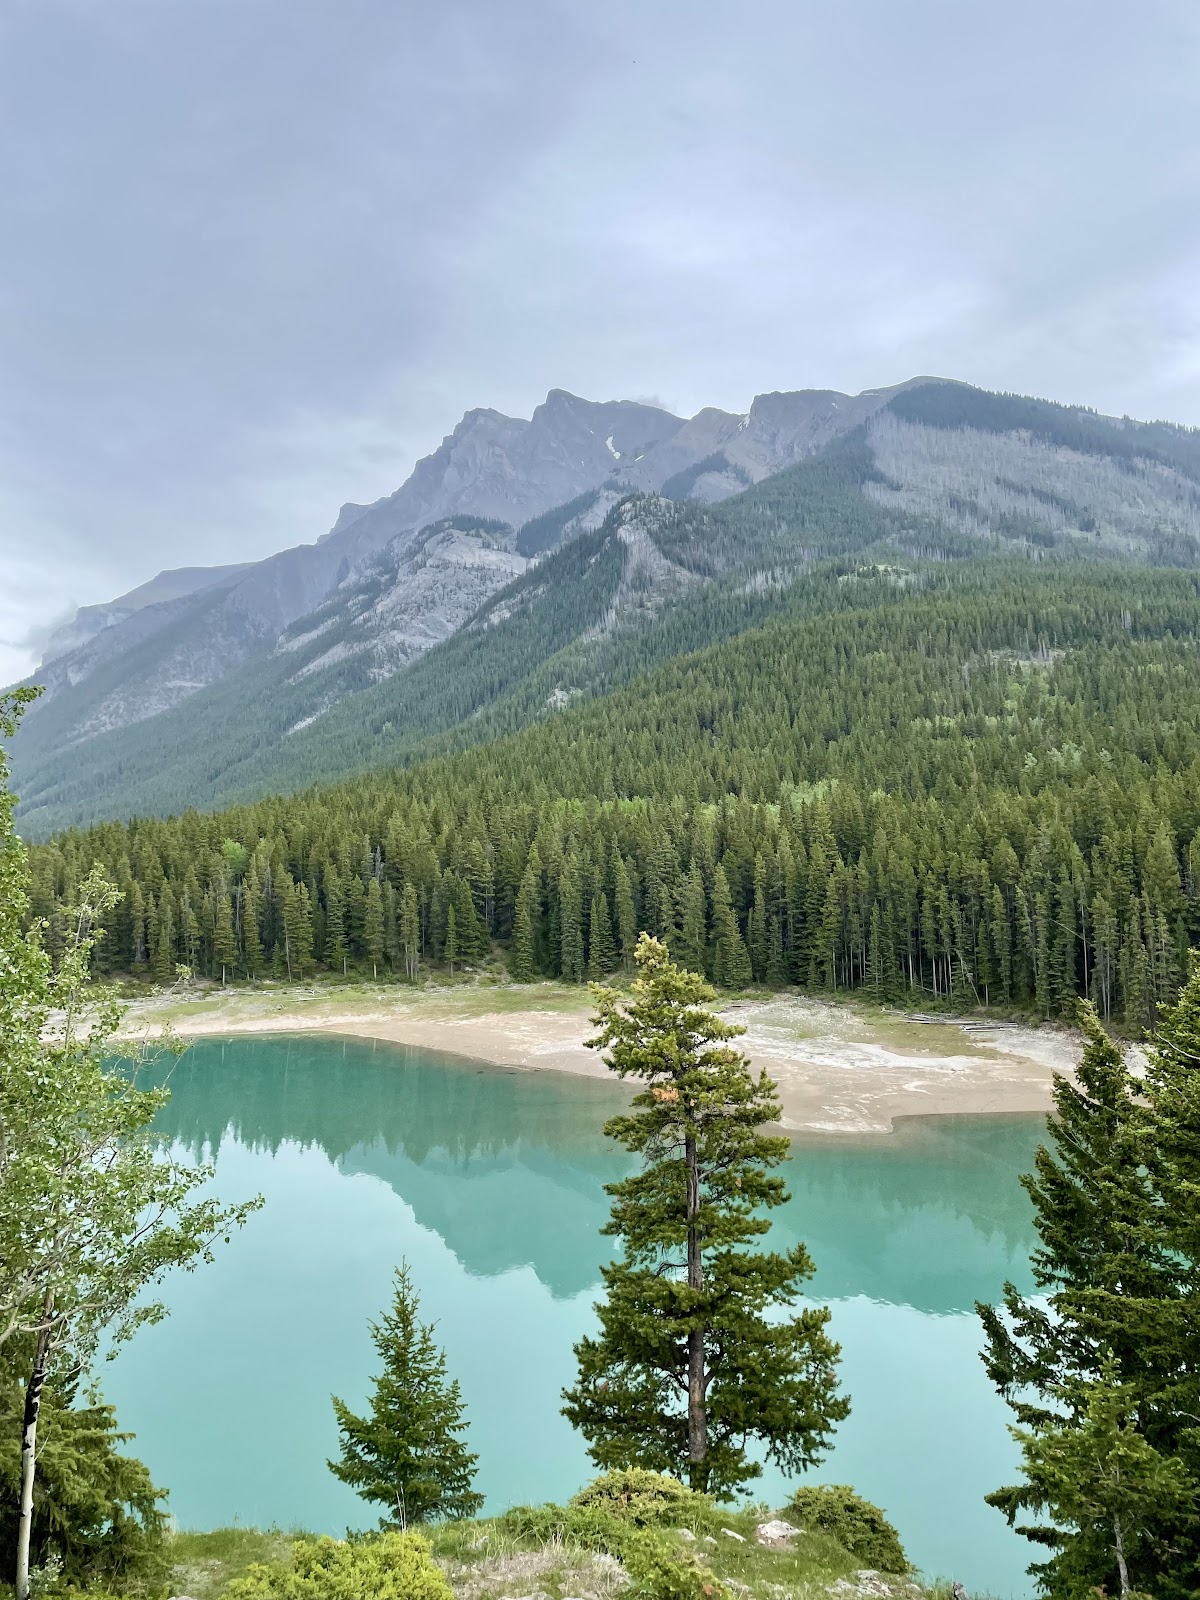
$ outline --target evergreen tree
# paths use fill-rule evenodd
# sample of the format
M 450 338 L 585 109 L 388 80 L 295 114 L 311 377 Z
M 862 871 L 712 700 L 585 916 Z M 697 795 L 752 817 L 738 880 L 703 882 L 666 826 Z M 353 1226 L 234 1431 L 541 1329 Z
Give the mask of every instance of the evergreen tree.
M 385 930 L 382 892 L 379 880 L 373 876 L 368 884 L 364 926 L 365 955 L 372 965 L 373 977 L 378 980 L 378 965 L 383 959 Z
M 530 983 L 535 975 L 535 956 L 534 923 L 537 907 L 538 890 L 532 868 L 527 867 L 523 876 L 517 898 L 514 915 L 512 950 L 509 964 L 512 977 L 517 983 Z
M 568 982 L 582 982 L 584 975 L 584 948 L 582 894 L 578 865 L 573 857 L 568 857 L 564 862 L 559 878 L 560 940 L 560 975 Z
M 406 880 L 401 898 L 400 937 L 404 958 L 406 975 L 410 982 L 415 982 L 419 968 L 420 948 L 420 915 L 415 885 Z
M 213 950 L 215 962 L 219 965 L 222 985 L 226 982 L 227 973 L 236 970 L 238 953 L 229 897 L 222 880 L 217 880 L 212 888 L 215 898 L 215 917 Z
M 622 966 L 632 968 L 638 932 L 630 875 L 625 861 L 614 843 L 613 857 L 614 905 Z
M 458 1381 L 448 1381 L 445 1353 L 433 1341 L 434 1326 L 419 1321 L 419 1301 L 406 1263 L 396 1271 L 392 1308 L 369 1330 L 382 1367 L 374 1382 L 369 1415 L 361 1418 L 336 1397 L 332 1399 L 340 1435 L 341 1455 L 329 1468 L 364 1499 L 387 1508 L 379 1526 L 391 1529 L 445 1519 L 471 1518 L 480 1508 L 484 1498 L 472 1489 L 478 1457 L 465 1447 L 463 1408 Z
M 163 984 L 169 983 L 174 974 L 175 961 L 174 942 L 174 915 L 169 886 L 165 886 L 159 898 L 155 940 L 151 963 L 151 973 L 156 983 Z
M 347 973 L 348 949 L 345 932 L 343 891 L 341 881 L 336 869 L 331 866 L 324 872 L 324 883 L 326 918 L 324 959 L 327 967 L 332 971 L 340 970 L 344 977 Z
M 714 980 L 721 988 L 744 989 L 751 981 L 752 975 L 749 955 L 739 929 L 736 915 L 733 909 L 727 876 L 723 865 L 718 865 L 714 877 L 712 928 L 714 948 L 713 964 Z
M 1094 1582 L 1096 1572 L 1106 1568 L 1122 1600 L 1130 1600 L 1153 1582 L 1155 1594 L 1161 1593 L 1157 1580 L 1174 1561 L 1158 1536 L 1162 1526 L 1194 1511 L 1197 1488 L 1178 1459 L 1158 1453 L 1137 1428 L 1135 1395 L 1121 1384 L 1116 1360 L 1105 1351 L 1097 1378 L 1085 1383 L 1073 1376 L 1049 1391 L 1059 1413 L 1049 1424 L 1038 1429 L 1011 1429 L 1022 1450 L 1027 1505 L 1048 1517 L 1065 1538 L 1046 1592 L 1065 1597 L 1112 1593 Z
M 672 964 L 662 943 L 642 935 L 636 950 L 638 973 L 627 1008 L 612 991 L 594 988 L 599 1032 L 592 1046 L 609 1048 L 608 1065 L 620 1076 L 644 1079 L 630 1114 L 610 1119 L 605 1132 L 646 1161 L 641 1173 L 607 1187 L 614 1206 L 605 1233 L 622 1240 L 623 1257 L 602 1270 L 607 1296 L 599 1306 L 600 1334 L 577 1344 L 578 1383 L 564 1394 L 564 1413 L 586 1436 L 592 1458 L 603 1467 L 643 1466 L 687 1477 L 693 1488 L 727 1498 L 762 1472 L 745 1447 L 753 1439 L 775 1463 L 790 1473 L 816 1462 L 849 1405 L 837 1395 L 835 1368 L 838 1350 L 826 1333 L 829 1311 L 814 1308 L 788 1314 L 813 1268 L 802 1244 L 785 1254 L 757 1252 L 750 1245 L 771 1228 L 763 1212 L 786 1202 L 783 1181 L 769 1172 L 787 1157 L 788 1141 L 759 1131 L 780 1115 L 773 1085 L 765 1073 L 753 1077 L 747 1059 L 728 1042 L 740 1032 L 707 1008 L 715 993 L 702 977 Z
M 588 963 L 589 978 L 599 981 L 614 971 L 618 964 L 607 897 L 602 888 L 592 899 L 589 910 Z
M 261 914 L 261 889 L 256 865 L 252 862 L 248 871 L 242 921 L 242 933 L 245 970 L 248 978 L 253 979 L 262 973 L 264 959 L 260 928 Z
M 1178 1325 L 1170 1310 L 1179 1297 L 1176 1265 L 1157 1225 L 1160 1210 L 1145 1160 L 1151 1123 L 1123 1055 L 1104 1032 L 1091 1005 L 1084 1003 L 1080 1015 L 1088 1043 L 1077 1072 L 1077 1086 L 1060 1077 L 1054 1084 L 1054 1113 L 1047 1123 L 1051 1146 L 1038 1148 L 1034 1174 L 1022 1180 L 1034 1203 L 1038 1247 L 1031 1261 L 1037 1296 L 1024 1296 L 1010 1283 L 1005 1286 L 1003 1316 L 993 1307 L 978 1306 L 986 1334 L 985 1366 L 1020 1424 L 1026 1463 L 1043 1461 L 1032 1441 L 1058 1439 L 1063 1430 L 1086 1430 L 1089 1406 L 1111 1404 L 1094 1396 L 1118 1382 L 1155 1448 L 1169 1448 L 1171 1429 L 1156 1429 L 1154 1419 L 1170 1369 L 1179 1356 Z M 1033 1567 L 1045 1593 L 1059 1600 L 1114 1584 L 1117 1576 L 1110 1535 L 1086 1518 L 1074 1527 L 1046 1526 L 1022 1529 L 1056 1553 Z M 1044 1479 L 1027 1474 L 1025 1481 L 987 1496 L 1013 1524 L 1022 1513 L 1053 1509 Z M 1138 1561 L 1151 1563 L 1139 1576 L 1162 1578 L 1161 1548 L 1168 1531 L 1160 1523 L 1157 1539 L 1140 1537 Z M 1064 1420 L 1063 1402 L 1073 1397 L 1075 1404 Z
M 698 864 L 694 862 L 681 884 L 679 914 L 679 936 L 676 953 L 679 963 L 693 971 L 704 971 L 707 963 L 706 899 L 703 878 Z
M 457 925 L 457 916 L 455 907 L 452 903 L 448 908 L 446 914 L 446 930 L 444 948 L 444 958 L 447 963 L 450 975 L 453 976 L 455 963 L 458 958 Z

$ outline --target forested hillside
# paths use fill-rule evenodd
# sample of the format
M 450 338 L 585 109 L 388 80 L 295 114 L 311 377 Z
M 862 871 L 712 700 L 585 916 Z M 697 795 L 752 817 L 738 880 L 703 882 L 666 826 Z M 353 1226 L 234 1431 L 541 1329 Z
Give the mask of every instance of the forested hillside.
M 514 977 L 604 975 L 628 960 L 639 928 L 664 936 L 677 956 L 732 988 L 754 980 L 925 1002 L 1016 1004 L 1044 1015 L 1069 1014 L 1081 992 L 1132 1032 L 1146 1027 L 1179 981 L 1185 947 L 1200 930 L 1200 573 L 1059 558 L 899 559 L 883 563 L 848 557 L 819 563 L 722 642 L 654 664 L 652 644 L 624 685 L 517 733 L 403 768 L 207 815 L 103 824 L 33 849 L 37 911 L 55 922 L 88 864 L 103 860 L 125 893 L 104 965 L 167 978 L 178 961 L 218 977 L 376 966 L 412 977 L 425 962 L 478 962 L 498 942 Z M 692 544 L 694 522 L 667 523 L 655 547 L 680 573 L 722 558 L 720 543 Z M 836 516 L 821 514 L 811 542 L 856 537 Z M 877 508 L 860 496 L 868 542 Z M 669 617 L 696 616 L 689 594 Z

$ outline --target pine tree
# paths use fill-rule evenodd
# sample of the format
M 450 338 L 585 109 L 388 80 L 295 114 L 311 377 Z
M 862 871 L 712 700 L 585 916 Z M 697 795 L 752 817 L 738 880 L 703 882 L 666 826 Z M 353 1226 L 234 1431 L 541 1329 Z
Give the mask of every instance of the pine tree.
M 384 955 L 384 918 L 382 892 L 379 880 L 373 875 L 368 885 L 364 927 L 364 941 L 367 960 L 371 961 L 374 979 L 378 980 L 378 966 Z
M 455 963 L 458 958 L 457 925 L 457 916 L 455 906 L 450 904 L 446 913 L 446 930 L 444 948 L 444 958 L 448 966 L 449 974 L 453 976 Z
M 386 1507 L 380 1528 L 404 1527 L 438 1520 L 469 1518 L 480 1509 L 484 1498 L 472 1489 L 478 1457 L 464 1446 L 463 1406 L 458 1381 L 448 1381 L 445 1353 L 433 1341 L 434 1326 L 419 1321 L 419 1303 L 406 1262 L 396 1272 L 392 1310 L 370 1326 L 372 1341 L 383 1366 L 374 1383 L 369 1416 L 359 1417 L 336 1397 L 332 1399 L 340 1435 L 341 1457 L 329 1468 L 364 1499 Z
M 596 982 L 613 972 L 618 964 L 607 897 L 601 888 L 592 899 L 589 909 L 588 962 L 589 977 Z
M 1059 1410 L 1053 1422 L 1039 1429 L 1011 1429 L 1022 1450 L 1027 1504 L 1039 1514 L 1046 1514 L 1066 1538 L 1046 1592 L 1065 1597 L 1115 1592 L 1127 1600 L 1154 1584 L 1154 1594 L 1162 1593 L 1157 1581 L 1166 1565 L 1174 1564 L 1158 1533 L 1164 1523 L 1183 1517 L 1195 1506 L 1197 1488 L 1178 1459 L 1160 1454 L 1138 1430 L 1136 1396 L 1120 1382 L 1118 1365 L 1110 1352 L 1103 1352 L 1098 1377 L 1086 1383 L 1073 1376 L 1049 1391 Z M 1109 1587 L 1095 1584 L 1095 1573 L 1106 1569 Z
M 252 861 L 247 876 L 242 921 L 242 935 L 245 970 L 248 978 L 255 978 L 261 973 L 263 966 L 263 952 L 260 929 L 261 907 L 261 890 L 256 865 Z
M 222 986 L 226 981 L 226 974 L 236 968 L 238 952 L 231 911 L 230 900 L 223 881 L 214 883 L 215 909 L 214 942 L 213 946 L 214 960 L 220 965 Z
M 751 981 L 751 964 L 732 904 L 729 886 L 724 867 L 719 864 L 715 871 L 712 913 L 712 928 L 714 948 L 713 967 L 715 982 L 722 987 L 732 989 L 744 989 Z
M 416 889 L 411 881 L 406 880 L 401 899 L 400 924 L 400 939 L 404 957 L 406 975 L 410 982 L 415 982 L 419 968 L 420 948 L 420 917 Z
M 174 914 L 169 886 L 165 885 L 159 898 L 155 940 L 151 963 L 152 976 L 158 984 L 169 983 L 174 973 Z
M 1148 1417 L 1171 1360 L 1168 1308 L 1176 1296 L 1174 1265 L 1154 1222 L 1158 1208 L 1146 1164 L 1148 1116 L 1123 1055 L 1104 1032 L 1090 1003 L 1079 1011 L 1088 1043 L 1077 1071 L 1077 1086 L 1060 1077 L 1054 1085 L 1054 1114 L 1046 1123 L 1052 1147 L 1038 1148 L 1034 1174 L 1022 1180 L 1034 1203 L 1039 1246 L 1031 1261 L 1037 1296 L 1023 1296 L 1011 1283 L 1004 1286 L 1004 1312 L 978 1305 L 986 1336 L 985 1367 L 1027 1436 L 1051 1438 L 1063 1426 L 1062 1397 L 1081 1396 L 1073 1424 L 1086 1412 L 1088 1386 L 1119 1380 Z M 1073 1530 L 1043 1526 L 1031 1535 L 1056 1553 L 1034 1569 L 1045 1592 L 1059 1600 L 1075 1596 L 1086 1572 L 1090 1586 L 1111 1585 L 1115 1575 L 1113 1554 L 1102 1536 L 1081 1526 Z M 1023 1483 L 996 1491 L 987 1497 L 1015 1526 L 1021 1514 L 1046 1508 L 1045 1484 L 1027 1476 Z
M 630 876 L 626 863 L 614 844 L 613 861 L 614 893 L 614 905 L 622 966 L 628 969 L 632 967 L 638 934 L 638 929 Z
M 527 867 L 523 875 L 517 897 L 514 915 L 512 949 L 509 966 L 512 977 L 517 983 L 530 983 L 535 975 L 535 955 L 534 924 L 538 909 L 538 890 L 533 868 Z
M 332 971 L 340 970 L 343 976 L 347 974 L 348 948 L 345 933 L 343 890 L 340 877 L 331 865 L 324 873 L 324 882 L 326 921 L 324 958 L 326 967 Z
M 610 1119 L 605 1132 L 646 1161 L 641 1173 L 607 1187 L 614 1206 L 605 1233 L 622 1241 L 623 1257 L 602 1270 L 607 1296 L 599 1306 L 600 1334 L 577 1344 L 577 1386 L 564 1392 L 564 1413 L 588 1440 L 590 1455 L 602 1467 L 642 1466 L 687 1477 L 693 1488 L 728 1498 L 762 1471 L 744 1447 L 753 1438 L 774 1463 L 791 1473 L 817 1460 L 849 1405 L 837 1395 L 835 1368 L 838 1350 L 826 1334 L 829 1310 L 812 1308 L 786 1316 L 814 1268 L 802 1244 L 783 1255 L 749 1248 L 771 1225 L 762 1212 L 787 1201 L 783 1181 L 769 1172 L 787 1157 L 788 1141 L 759 1131 L 780 1115 L 773 1085 L 765 1073 L 752 1077 L 747 1058 L 728 1044 L 740 1031 L 707 1009 L 715 993 L 702 977 L 672 964 L 663 944 L 643 934 L 636 949 L 638 973 L 627 1008 L 612 991 L 594 988 L 599 1032 L 592 1045 L 609 1048 L 608 1065 L 620 1076 L 644 1079 L 630 1114 Z
M 694 971 L 705 970 L 707 953 L 706 900 L 703 878 L 699 866 L 694 861 L 688 873 L 682 881 L 680 890 L 679 923 L 680 932 L 676 954 L 681 964 Z
M 560 934 L 560 973 L 566 982 L 582 982 L 584 975 L 584 951 L 582 894 L 578 867 L 574 857 L 568 857 L 564 862 L 559 878 Z

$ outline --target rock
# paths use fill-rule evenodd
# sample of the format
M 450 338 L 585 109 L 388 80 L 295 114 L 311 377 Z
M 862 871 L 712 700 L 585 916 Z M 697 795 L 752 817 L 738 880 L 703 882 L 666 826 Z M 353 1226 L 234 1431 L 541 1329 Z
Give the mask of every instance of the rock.
M 723 1528 L 720 1531 L 722 1535 L 738 1542 L 746 1542 L 744 1536 L 731 1529 Z
M 695 1534 L 690 1530 L 686 1528 L 681 1528 L 677 1530 L 680 1538 L 686 1542 L 690 1543 L 697 1542 Z
M 774 1519 L 757 1526 L 755 1536 L 758 1543 L 768 1547 L 785 1545 L 801 1531 L 782 1519 Z

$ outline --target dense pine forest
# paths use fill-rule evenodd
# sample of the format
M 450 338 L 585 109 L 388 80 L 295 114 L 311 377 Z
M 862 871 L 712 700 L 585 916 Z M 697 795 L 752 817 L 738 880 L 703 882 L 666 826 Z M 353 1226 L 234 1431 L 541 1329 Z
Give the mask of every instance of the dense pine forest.
M 794 985 L 915 1004 L 1015 1006 L 1043 1016 L 1073 1016 L 1078 995 L 1092 996 L 1102 1017 L 1140 1034 L 1179 987 L 1187 945 L 1200 930 L 1200 574 L 1191 571 L 1001 558 L 859 566 L 846 557 L 817 567 L 777 601 L 774 616 L 732 638 L 649 668 L 609 694 L 577 704 L 521 732 L 411 766 L 212 813 L 96 825 L 33 848 L 34 908 L 58 939 L 61 914 L 91 863 L 103 862 L 124 895 L 99 961 L 104 970 L 169 980 L 178 964 L 224 981 L 354 970 L 412 980 L 431 962 L 455 970 L 501 953 L 514 979 L 602 977 L 627 966 L 642 928 L 724 988 Z

